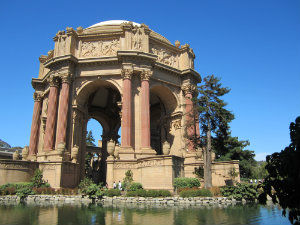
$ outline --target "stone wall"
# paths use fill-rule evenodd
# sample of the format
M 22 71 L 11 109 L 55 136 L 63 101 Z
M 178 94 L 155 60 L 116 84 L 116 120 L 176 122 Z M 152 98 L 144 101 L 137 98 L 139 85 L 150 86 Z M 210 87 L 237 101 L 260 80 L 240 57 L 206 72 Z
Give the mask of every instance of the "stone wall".
M 33 175 L 35 170 L 38 168 L 38 163 L 34 162 L 27 161 L 13 160 L 0 160 L 0 185 L 6 184 L 8 183 L 25 182 L 29 182 Z

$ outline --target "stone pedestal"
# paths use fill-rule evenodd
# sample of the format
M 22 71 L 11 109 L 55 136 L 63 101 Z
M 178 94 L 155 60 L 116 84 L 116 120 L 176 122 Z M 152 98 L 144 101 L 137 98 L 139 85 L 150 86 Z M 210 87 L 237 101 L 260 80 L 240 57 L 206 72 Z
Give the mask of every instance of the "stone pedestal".
M 135 153 L 133 148 L 129 147 L 120 147 L 119 152 L 119 159 L 122 160 L 131 160 L 135 159 Z

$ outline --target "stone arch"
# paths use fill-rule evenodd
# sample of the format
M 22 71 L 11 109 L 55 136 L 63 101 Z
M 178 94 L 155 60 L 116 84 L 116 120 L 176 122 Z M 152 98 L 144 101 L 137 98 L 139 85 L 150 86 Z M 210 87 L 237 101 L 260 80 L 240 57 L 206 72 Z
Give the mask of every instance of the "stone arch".
M 158 155 L 162 154 L 162 145 L 164 141 L 168 141 L 172 145 L 174 138 L 170 133 L 169 124 L 169 119 L 176 109 L 178 105 L 178 101 L 172 92 L 169 87 L 162 85 L 157 84 L 150 87 L 150 125 L 151 147 L 155 149 Z

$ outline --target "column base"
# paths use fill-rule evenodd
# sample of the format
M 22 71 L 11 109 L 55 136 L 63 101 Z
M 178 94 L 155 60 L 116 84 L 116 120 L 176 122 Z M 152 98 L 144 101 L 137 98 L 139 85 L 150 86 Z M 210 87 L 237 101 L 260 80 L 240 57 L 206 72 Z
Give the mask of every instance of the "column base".
M 37 155 L 28 155 L 26 159 L 24 160 L 29 161 L 37 161 Z
M 157 154 L 155 150 L 150 147 L 148 149 L 147 147 L 145 148 L 141 147 L 143 148 L 140 148 L 140 150 L 136 150 L 136 155 L 137 159 L 149 157 L 152 157 L 156 155 Z
M 131 147 L 120 147 L 119 152 L 119 159 L 122 160 L 131 160 L 135 159 L 135 153 L 133 148 Z
M 52 150 L 50 151 L 45 151 L 37 154 L 37 161 L 40 162 L 59 162 L 70 161 L 70 154 L 69 152 L 65 152 L 60 150 Z

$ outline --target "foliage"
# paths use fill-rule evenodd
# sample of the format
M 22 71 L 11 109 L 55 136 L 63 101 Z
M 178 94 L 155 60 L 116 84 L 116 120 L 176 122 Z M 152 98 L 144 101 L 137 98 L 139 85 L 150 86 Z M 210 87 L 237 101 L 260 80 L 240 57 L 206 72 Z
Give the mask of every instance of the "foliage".
M 121 195 L 121 191 L 118 189 L 108 189 L 106 190 L 105 190 L 103 194 L 104 194 L 104 196 L 112 197 L 115 196 L 120 196 Z
M 219 187 L 215 186 L 214 186 L 210 188 L 209 189 L 213 196 L 221 196 L 221 191 Z
M 125 173 L 125 178 L 123 180 L 122 185 L 123 189 L 127 190 L 130 186 L 133 181 L 133 174 L 131 170 L 127 170 Z
M 87 134 L 86 137 L 86 145 L 89 146 L 95 146 L 94 141 L 95 143 L 95 140 L 93 136 L 91 129 Z
M 31 180 L 33 184 L 33 187 L 38 187 L 36 188 L 43 187 L 50 187 L 50 185 L 44 180 L 43 179 L 43 175 L 41 170 L 40 169 L 36 169 L 33 177 Z
M 86 190 L 92 183 L 93 185 L 93 183 L 92 179 L 86 177 L 79 183 L 78 188 L 79 188 L 81 192 Z
M 192 190 L 199 190 L 199 188 L 197 187 L 188 188 L 190 187 L 184 187 L 186 188 L 179 188 L 177 189 L 177 193 L 179 193 L 183 191 Z
M 254 151 L 246 150 L 244 149 L 251 143 L 248 141 L 243 141 L 238 140 L 238 137 L 233 137 L 231 136 L 231 132 L 229 130 L 229 126 L 227 126 L 227 131 L 222 131 L 222 132 L 218 130 L 216 134 L 216 137 L 213 138 L 213 147 L 216 154 L 216 161 L 220 161 L 239 160 L 240 172 L 240 176 L 249 178 L 254 176 L 253 171 L 256 168 L 257 164 L 254 158 L 255 156 Z
M 265 179 L 268 175 L 269 174 L 266 168 L 267 162 L 263 161 L 259 162 L 257 162 L 257 166 L 252 169 L 252 178 L 261 179 Z
M 84 189 L 82 193 L 83 193 L 89 196 L 89 198 L 93 199 L 100 198 L 104 195 L 104 191 L 102 190 L 101 189 L 98 185 L 93 183 L 94 184 L 89 185 L 86 189 Z
M 206 197 L 211 197 L 213 196 L 209 189 L 200 189 L 196 190 L 187 190 L 181 191 L 179 195 L 181 196 L 179 197 L 199 197 L 197 196 Z
M 229 197 L 233 198 L 237 200 L 241 200 L 244 199 L 249 201 L 253 201 L 257 199 L 259 194 L 257 185 L 253 184 L 243 183 L 244 184 L 239 183 L 235 186 L 225 186 L 221 188 L 221 194 L 225 197 Z
M 233 180 L 239 175 L 238 171 L 237 173 L 235 167 L 233 167 L 229 170 L 228 174 L 231 178 Z
M 194 170 L 193 174 L 195 174 L 198 178 L 203 179 L 204 177 L 204 168 L 201 166 L 197 167 L 195 167 Z
M 150 190 L 138 189 L 135 191 L 128 191 L 126 195 L 126 196 L 133 197 L 167 197 L 171 196 L 171 195 L 170 191 L 166 190 Z
M 132 182 L 134 183 L 131 183 L 127 190 L 130 191 L 135 191 L 139 189 L 143 189 L 143 188 L 142 184 L 137 182 Z
M 300 117 L 297 117 L 295 121 L 290 124 L 290 137 L 291 141 L 290 145 L 280 152 L 281 153 L 276 152 L 271 155 L 267 156 L 267 163 L 266 168 L 269 174 L 265 179 L 263 186 L 263 193 L 259 197 L 260 203 L 265 203 L 267 199 L 267 195 L 269 195 L 274 203 L 279 203 L 283 210 L 283 215 L 286 215 L 286 209 L 289 209 L 289 219 L 291 223 L 300 223 L 300 174 L 300 165 L 299 161 L 300 157 Z
M 200 187 L 200 181 L 196 178 L 180 177 L 179 178 L 175 178 L 174 181 L 173 187 L 174 186 L 176 188 L 185 188 Z
M 19 189 L 18 189 L 16 193 L 17 196 L 20 197 L 21 201 L 22 200 L 28 196 L 29 195 L 34 195 L 35 193 L 35 191 L 30 187 L 24 187 Z
M 195 143 L 201 143 L 204 148 L 204 179 L 205 187 L 208 188 L 212 186 L 211 165 L 212 143 L 212 134 L 218 130 L 227 131 L 228 123 L 234 119 L 234 115 L 229 111 L 225 108 L 227 104 L 220 98 L 229 92 L 231 90 L 228 88 L 224 88 L 220 82 L 220 79 L 215 77 L 214 75 L 204 77 L 203 81 L 204 81 L 203 85 L 199 86 L 198 89 L 200 96 L 198 99 L 193 99 L 197 106 L 196 108 L 199 114 L 199 119 L 201 126 L 201 130 L 202 134 L 200 138 L 200 142 L 196 139 Z

